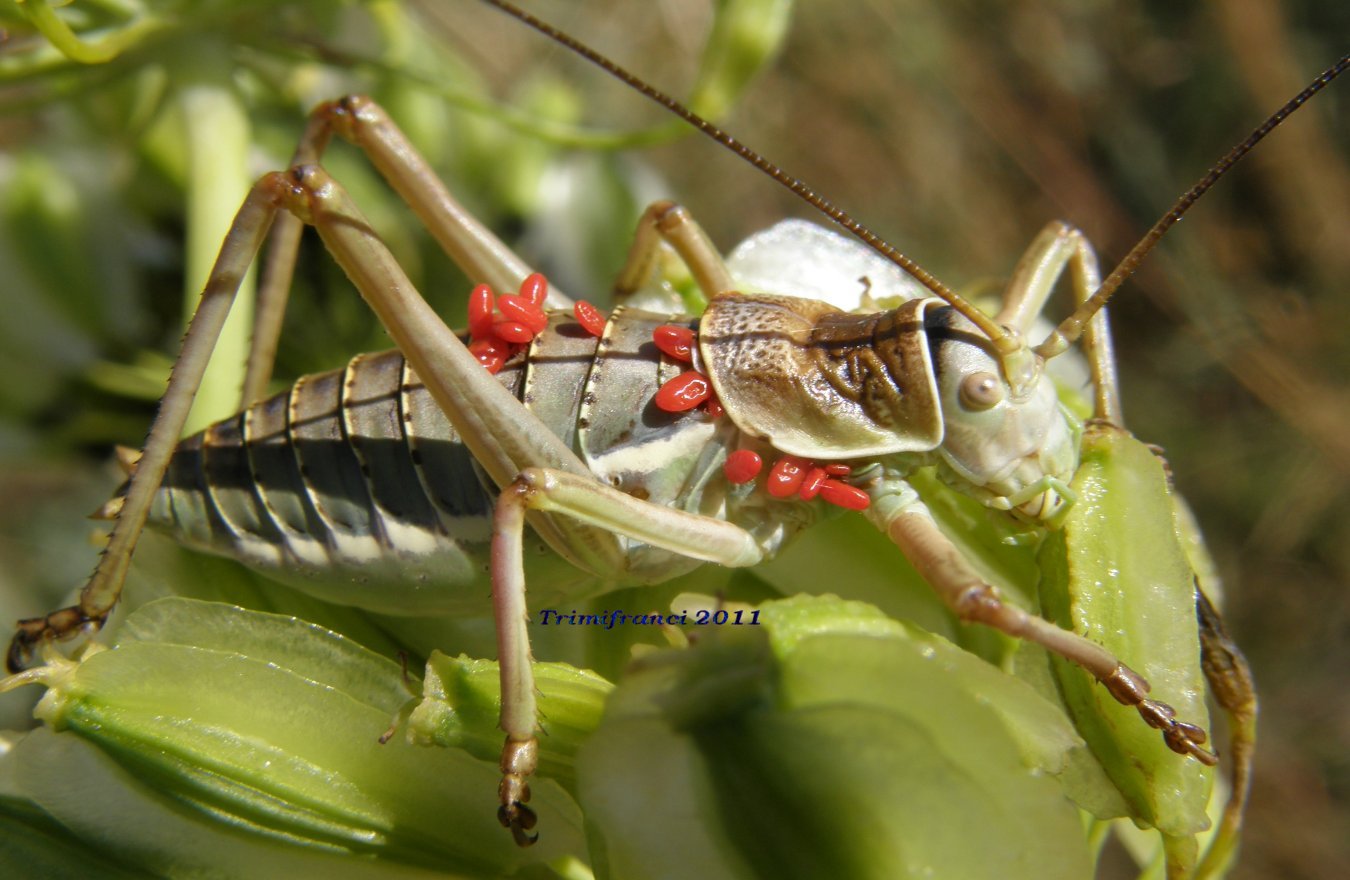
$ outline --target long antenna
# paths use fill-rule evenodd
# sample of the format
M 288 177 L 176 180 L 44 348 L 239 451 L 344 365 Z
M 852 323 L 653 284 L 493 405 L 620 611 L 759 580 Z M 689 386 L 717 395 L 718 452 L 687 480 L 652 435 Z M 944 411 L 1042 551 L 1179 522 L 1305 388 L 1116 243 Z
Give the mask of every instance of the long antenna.
M 1207 172 L 1192 188 L 1179 198 L 1128 253 L 1108 276 L 1094 294 L 1065 319 L 1035 351 L 1041 358 L 1048 359 L 1060 353 L 1077 340 L 1090 320 L 1133 273 L 1162 237 L 1216 182 L 1273 130 L 1314 95 L 1329 84 L 1350 66 L 1350 55 L 1346 55 L 1316 78 L 1313 82 L 1269 117 Z
M 664 107 L 763 172 L 905 271 L 975 324 L 987 335 L 999 353 L 1006 357 L 1024 350 L 1021 340 L 1012 336 L 989 316 L 960 296 L 913 260 L 886 242 L 847 213 L 819 195 L 802 181 L 786 172 L 724 130 L 583 43 L 505 0 L 484 0 L 605 71 L 636 91 Z
M 1029 372 L 1028 356 L 1022 340 L 1004 328 L 864 225 L 724 130 L 578 40 L 505 0 L 485 0 L 669 110 L 761 171 L 890 260 L 971 321 L 988 336 L 1003 361 L 1005 373 L 1015 384 Z M 1176 201 L 1106 278 L 1096 292 L 1057 327 L 1033 352 L 1045 361 L 1066 350 L 1080 337 L 1088 323 L 1137 268 L 1162 237 L 1213 184 L 1291 114 L 1348 68 L 1349 54 L 1334 64 L 1239 143 L 1184 195 Z

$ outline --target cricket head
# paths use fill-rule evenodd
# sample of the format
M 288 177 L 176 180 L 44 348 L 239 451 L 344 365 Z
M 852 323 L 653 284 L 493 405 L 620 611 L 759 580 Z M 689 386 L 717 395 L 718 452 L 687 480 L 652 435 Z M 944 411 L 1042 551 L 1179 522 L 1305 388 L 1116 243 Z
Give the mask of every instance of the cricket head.
M 953 308 L 942 307 L 929 310 L 925 323 L 944 426 L 943 442 L 938 449 L 938 475 L 949 485 L 993 508 L 1011 511 L 1028 520 L 1053 527 L 1062 520 L 1075 497 L 1068 486 L 1078 466 L 1080 430 L 1077 421 L 1063 409 L 1041 359 L 1028 351 L 1027 368 L 1009 380 L 1006 360 L 982 331 Z
M 937 459 L 942 477 L 955 488 L 993 508 L 1012 511 L 1035 522 L 1054 525 L 1073 497 L 1067 486 L 1077 468 L 1079 432 L 1075 421 L 1060 408 L 1054 385 L 1044 374 L 1042 360 L 1023 346 L 1027 370 L 1009 371 L 1004 354 L 981 328 L 935 297 L 911 301 L 890 312 L 854 315 L 816 301 L 760 294 L 715 296 L 699 323 L 700 360 L 724 409 L 740 429 L 788 454 L 822 462 L 916 453 Z

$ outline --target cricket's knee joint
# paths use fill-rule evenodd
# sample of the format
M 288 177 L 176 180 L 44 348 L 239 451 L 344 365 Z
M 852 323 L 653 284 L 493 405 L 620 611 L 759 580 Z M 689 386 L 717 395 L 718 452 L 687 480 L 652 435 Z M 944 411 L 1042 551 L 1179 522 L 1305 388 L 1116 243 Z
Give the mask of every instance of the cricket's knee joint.
M 333 102 L 334 113 L 351 114 L 358 114 L 364 109 L 374 104 L 373 100 L 366 95 L 358 94 L 347 94 Z
M 288 208 L 297 213 L 307 223 L 311 222 L 314 204 L 320 204 L 331 199 L 330 185 L 332 181 L 327 172 L 317 163 L 303 162 L 289 168 L 285 175 L 288 185 L 286 203 Z
M 358 144 L 361 140 L 361 130 L 377 123 L 384 118 L 383 112 L 373 98 L 360 94 L 349 94 L 322 106 L 322 114 L 330 128 L 345 139 Z
M 327 175 L 319 165 L 311 163 L 300 163 L 289 168 L 286 172 L 277 174 L 273 179 L 273 196 L 279 205 L 289 211 L 305 224 L 313 224 L 315 215 L 314 204 L 324 198 L 322 191 L 325 183 L 328 179 Z
M 983 583 L 976 583 L 963 590 L 952 605 L 953 610 L 961 620 L 995 625 L 1010 610 L 1002 601 L 997 591 L 993 586 Z
M 552 487 L 552 482 L 545 468 L 531 467 L 519 472 L 513 481 L 510 488 L 520 499 L 528 504 L 528 500 L 535 494 L 541 491 L 545 491 Z
M 674 209 L 678 209 L 679 205 L 672 200 L 664 199 L 651 202 L 646 208 L 643 216 L 645 221 L 649 222 L 654 226 L 659 227 L 662 219 L 667 213 Z
M 689 222 L 688 212 L 682 205 L 669 201 L 661 201 L 653 204 L 652 208 L 654 213 L 655 223 L 658 230 L 666 234 Z
M 1088 247 L 1088 240 L 1086 234 L 1078 227 L 1064 220 L 1052 220 L 1046 227 L 1055 237 L 1072 242 L 1076 249 L 1080 252 Z

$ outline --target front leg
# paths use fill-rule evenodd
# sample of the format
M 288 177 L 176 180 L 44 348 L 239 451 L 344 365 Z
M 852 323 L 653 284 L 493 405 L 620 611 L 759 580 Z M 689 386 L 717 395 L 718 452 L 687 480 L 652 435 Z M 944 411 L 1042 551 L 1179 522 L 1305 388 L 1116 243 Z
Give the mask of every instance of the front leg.
M 592 527 L 614 533 L 693 558 L 732 567 L 755 566 L 764 554 L 752 535 L 735 524 L 642 501 L 592 479 L 557 470 L 532 468 L 524 470 L 499 496 L 495 513 L 491 555 L 494 613 L 496 623 L 501 683 L 501 728 L 507 733 L 502 755 L 499 818 L 522 847 L 533 843 L 534 812 L 526 805 L 530 797 L 527 779 L 536 769 L 538 723 L 523 570 L 523 537 L 526 510 L 561 514 Z
M 1096 254 L 1082 231 L 1060 221 L 1052 221 L 1041 231 L 1019 261 L 1009 282 L 1000 311 L 995 320 L 1001 325 L 1014 328 L 1025 337 L 1066 271 L 1069 272 L 1075 308 L 1085 303 L 1099 287 L 1101 280 Z M 1089 359 L 1094 397 L 1094 416 L 1118 426 L 1124 425 L 1113 344 L 1106 309 L 1101 309 L 1090 320 L 1083 333 L 1083 348 Z
M 981 623 L 1017 638 L 1034 642 L 1084 668 L 1121 704 L 1134 707 L 1149 726 L 1161 730 L 1168 747 L 1179 754 L 1188 755 L 1208 765 L 1217 764 L 1217 757 L 1202 746 L 1208 740 L 1203 728 L 1176 719 L 1174 710 L 1168 704 L 1147 698 L 1150 687 L 1147 681 L 1106 649 L 1084 637 L 1004 602 L 995 587 L 986 582 L 938 527 L 926 507 L 916 499 L 900 506 L 874 506 L 873 521 L 900 549 L 949 608 L 963 621 Z

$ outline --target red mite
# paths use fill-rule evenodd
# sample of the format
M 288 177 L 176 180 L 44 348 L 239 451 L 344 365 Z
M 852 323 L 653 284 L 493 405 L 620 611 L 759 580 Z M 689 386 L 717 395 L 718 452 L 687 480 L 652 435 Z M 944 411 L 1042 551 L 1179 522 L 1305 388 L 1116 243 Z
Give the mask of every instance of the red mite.
M 599 310 L 593 305 L 581 299 L 574 304 L 573 312 L 576 319 L 589 334 L 598 337 L 603 336 L 606 320 Z
M 533 331 L 536 335 L 544 330 L 547 326 L 548 318 L 542 309 L 523 295 L 503 295 L 497 299 L 497 306 L 504 317 L 511 321 L 524 325 Z
M 533 273 L 522 282 L 519 292 L 520 296 L 526 299 L 536 307 L 542 307 L 547 295 L 548 286 L 546 278 L 540 273 Z
M 724 465 L 724 472 L 729 482 L 736 484 L 748 483 L 756 478 L 762 469 L 763 463 L 761 456 L 751 450 L 741 449 L 729 454 Z
M 492 332 L 495 336 L 508 343 L 520 345 L 530 342 L 537 333 L 526 325 L 508 320 L 502 317 L 493 320 Z
M 542 274 L 536 273 L 529 276 L 522 282 L 519 294 L 495 297 L 490 287 L 484 284 L 476 286 L 470 294 L 467 310 L 471 343 L 468 349 L 490 373 L 496 374 L 520 347 L 528 344 L 547 327 L 548 317 L 541 307 L 547 294 L 547 282 Z
M 806 476 L 809 464 L 806 460 L 793 456 L 784 456 L 776 461 L 770 471 L 766 485 L 766 489 L 771 496 L 777 498 L 787 498 L 795 494 L 799 491 Z
M 491 335 L 493 319 L 492 313 L 494 309 L 494 296 L 490 287 L 484 283 L 475 287 L 470 295 L 468 305 L 468 321 L 471 338 L 476 341 L 488 339 Z
M 693 409 L 709 399 L 711 392 L 711 386 L 706 376 L 695 370 L 689 370 L 663 384 L 656 393 L 654 401 L 660 409 L 670 412 L 683 412 Z
M 495 375 L 501 370 L 509 356 L 509 346 L 495 338 L 474 340 L 469 346 L 469 350 L 489 372 Z
M 818 495 L 829 503 L 852 510 L 864 510 L 870 505 L 870 498 L 865 491 L 834 478 L 846 476 L 851 472 L 851 466 L 840 463 L 818 464 L 796 456 L 786 455 L 776 460 L 770 470 L 765 489 L 773 497 L 787 500 L 795 495 L 805 501 L 811 501 Z M 728 480 L 734 483 L 747 482 L 755 477 L 759 470 L 759 459 L 756 455 L 754 471 L 750 471 L 749 458 L 741 455 L 748 450 L 740 450 L 730 455 L 724 468 Z
M 799 497 L 805 501 L 813 500 L 819 492 L 828 475 L 825 469 L 818 466 L 810 468 L 805 477 L 798 492 Z
M 657 407 L 670 412 L 685 412 L 705 403 L 705 412 L 714 419 L 723 415 L 725 410 L 711 390 L 711 384 L 705 375 L 695 370 L 690 370 L 662 385 L 655 398 Z M 690 328 L 673 325 L 662 325 L 653 330 L 653 340 L 658 349 L 672 359 L 687 362 L 692 362 L 696 335 Z
M 653 340 L 659 350 L 674 359 L 688 362 L 692 361 L 692 350 L 694 343 L 694 333 L 690 328 L 671 325 L 663 325 L 653 330 Z
M 820 491 L 821 497 L 831 504 L 853 510 L 864 510 L 870 505 L 870 498 L 865 491 L 854 486 L 832 479 L 827 479 L 821 484 Z

